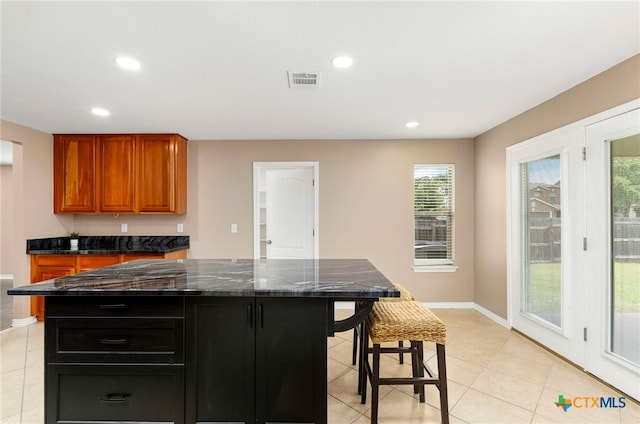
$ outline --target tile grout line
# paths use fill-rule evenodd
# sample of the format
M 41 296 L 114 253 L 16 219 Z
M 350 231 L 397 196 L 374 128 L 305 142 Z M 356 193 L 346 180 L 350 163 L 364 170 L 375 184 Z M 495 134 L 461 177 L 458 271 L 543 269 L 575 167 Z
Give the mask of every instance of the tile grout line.
M 23 413 L 25 402 L 24 396 L 25 396 L 26 371 L 27 365 L 27 358 L 29 338 L 30 326 L 26 326 L 26 334 L 24 348 L 24 361 L 22 373 L 22 379 L 20 403 L 19 423 L 22 423 L 23 419 Z
M 553 368 L 558 358 L 552 358 L 552 364 L 544 382 L 543 382 L 541 390 L 537 400 L 535 409 L 534 410 L 534 415 L 533 415 L 530 423 L 532 424 L 537 414 L 538 406 L 539 406 L 548 381 L 550 377 L 553 370 Z
M 453 408 L 462 400 L 465 395 L 469 390 L 473 390 L 477 392 L 495 399 L 499 401 L 504 402 L 510 405 L 515 407 L 532 413 L 530 424 L 532 422 L 535 416 L 535 410 L 531 411 L 521 406 L 500 398 L 489 393 L 485 392 L 481 390 L 472 388 L 473 384 L 475 383 L 482 373 L 482 371 L 465 390 L 458 400 L 454 406 L 450 408 L 450 415 Z M 511 377 L 510 375 L 488 368 L 484 365 L 482 365 L 483 372 L 486 371 L 497 372 L 506 376 Z M 544 385 L 543 384 L 541 394 L 544 389 Z M 504 347 L 506 342 L 500 347 Z M 457 358 L 459 360 L 464 361 L 463 359 Z M 510 335 L 507 340 L 512 336 Z M 550 377 L 547 375 L 547 379 Z M 536 410 L 537 408 L 537 402 L 536 404 Z
M 333 395 L 329 394 L 327 395 L 330 396 L 335 400 L 339 402 L 351 410 L 358 414 L 358 416 L 353 420 L 350 422 L 352 423 L 360 419 L 364 414 L 357 410 L 353 408 L 349 405 L 344 402 L 339 398 Z

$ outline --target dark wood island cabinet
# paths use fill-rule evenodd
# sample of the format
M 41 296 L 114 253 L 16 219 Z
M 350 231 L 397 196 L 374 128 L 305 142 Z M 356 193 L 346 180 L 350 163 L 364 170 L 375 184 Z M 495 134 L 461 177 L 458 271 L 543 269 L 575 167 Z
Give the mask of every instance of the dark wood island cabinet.
M 195 347 L 187 354 L 186 418 L 189 423 L 204 422 L 280 422 L 317 423 L 326 422 L 327 371 L 326 358 L 326 299 L 231 298 L 198 300 L 188 299 L 187 316 L 190 323 L 187 333 L 187 345 Z
M 328 260 L 142 260 L 112 266 L 12 289 L 10 295 L 45 295 L 45 423 L 102 423 L 106 422 L 185 423 L 327 423 L 327 337 L 352 327 L 364 318 L 362 314 L 340 322 L 334 322 L 334 301 L 353 300 L 369 306 L 380 297 L 398 297 L 400 292 L 367 260 Z
M 45 415 L 47 423 L 136 422 L 166 422 L 183 423 L 184 385 L 184 303 L 181 298 L 171 297 L 148 298 L 138 297 L 101 297 L 46 297 L 45 332 L 45 380 L 46 400 Z

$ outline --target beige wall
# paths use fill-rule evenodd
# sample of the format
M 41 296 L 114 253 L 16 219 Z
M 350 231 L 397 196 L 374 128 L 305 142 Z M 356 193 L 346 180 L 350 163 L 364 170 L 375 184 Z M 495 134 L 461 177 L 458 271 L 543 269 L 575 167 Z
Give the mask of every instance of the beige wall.
M 640 54 L 629 59 L 532 109 L 498 126 L 476 138 L 474 142 L 475 150 L 475 192 L 477 193 L 475 207 L 475 270 L 474 275 L 475 285 L 473 298 L 476 303 L 502 317 L 507 317 L 506 244 L 506 147 L 601 112 L 640 97 Z
M 507 317 L 506 259 L 506 190 L 505 147 L 640 97 L 640 56 L 636 56 L 605 72 L 471 140 L 307 141 L 190 141 L 189 146 L 189 213 L 183 216 L 85 216 L 53 215 L 52 210 L 52 135 L 2 121 L 0 138 L 22 143 L 13 172 L 15 222 L 14 241 L 16 286 L 28 283 L 28 257 L 24 252 L 26 239 L 66 235 L 72 230 L 88 235 L 119 235 L 121 223 L 128 223 L 130 235 L 176 234 L 176 223 L 184 223 L 185 233 L 192 237 L 190 258 L 252 257 L 252 162 L 257 161 L 318 161 L 320 165 L 320 257 L 364 257 L 369 259 L 392 280 L 403 283 L 423 302 L 475 302 L 502 317 Z M 456 263 L 460 268 L 456 273 L 414 273 L 411 268 L 413 231 L 412 216 L 412 168 L 414 163 L 454 163 L 456 167 Z M 29 315 L 23 302 L 16 302 L 16 318 Z M 238 224 L 238 234 L 230 233 L 230 223 Z
M 48 134 L 6 121 L 0 121 L 0 139 L 14 142 L 12 182 L 13 186 L 13 261 L 14 286 L 29 284 L 29 258 L 26 252 L 26 240 L 32 238 L 59 236 L 72 230 L 73 218 L 70 216 L 57 216 L 52 213 L 53 189 L 52 136 Z M 14 318 L 20 319 L 29 316 L 29 299 L 25 297 L 14 298 Z
M 182 217 L 160 216 L 75 216 L 74 228 L 82 234 L 120 234 L 120 223 L 128 223 L 129 234 L 176 234 L 176 223 L 183 222 L 185 234 L 191 235 L 190 258 L 249 258 L 253 256 L 253 161 L 319 161 L 319 234 L 320 258 L 368 258 L 391 280 L 404 283 L 424 302 L 471 302 L 473 291 L 473 143 L 468 140 L 315 141 L 189 141 L 189 195 L 188 214 Z M 454 163 L 456 167 L 456 264 L 460 267 L 456 273 L 416 273 L 412 272 L 413 238 L 413 167 L 414 163 Z M 238 224 L 238 233 L 230 233 L 231 223 Z
M 13 273 L 12 267 L 13 249 L 13 194 L 12 171 L 12 165 L 0 165 L 0 275 L 9 275 Z

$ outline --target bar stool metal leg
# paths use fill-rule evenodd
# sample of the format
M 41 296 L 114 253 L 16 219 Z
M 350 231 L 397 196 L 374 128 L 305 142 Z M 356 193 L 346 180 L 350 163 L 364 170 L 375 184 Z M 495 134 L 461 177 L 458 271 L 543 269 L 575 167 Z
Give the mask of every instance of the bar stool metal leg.
M 364 362 L 363 362 L 366 358 L 367 353 L 366 350 L 368 348 L 367 344 L 368 342 L 364 337 L 368 337 L 365 333 L 365 327 L 364 323 L 356 327 L 357 338 L 360 348 L 358 356 L 358 389 L 357 393 L 361 395 L 363 385 L 366 384 L 366 375 L 364 375 L 365 371 Z
M 441 344 L 437 344 L 436 347 L 437 352 L 438 368 L 438 372 L 439 384 L 437 385 L 440 392 L 440 398 L 441 420 L 443 424 L 449 424 L 448 399 L 447 374 L 446 371 L 445 345 Z
M 416 361 L 418 365 L 417 367 L 418 373 L 417 377 L 422 378 L 424 377 L 424 360 L 423 341 L 415 341 L 416 349 L 416 357 L 417 355 Z M 425 385 L 419 385 L 418 390 L 420 400 L 421 404 L 425 402 Z
M 422 346 L 419 346 L 417 341 L 410 341 L 411 345 L 412 369 L 412 373 L 413 377 L 424 377 L 424 371 L 422 365 L 421 355 L 419 355 L 419 350 Z M 424 394 L 424 386 L 420 384 L 416 384 L 414 387 L 414 394 L 421 394 L 421 402 L 424 402 L 423 398 Z
M 379 391 L 380 369 L 380 344 L 373 344 L 373 360 L 371 382 L 372 391 L 371 396 L 371 423 L 378 423 L 378 409 Z
M 352 365 L 356 365 L 358 346 L 358 332 L 355 327 L 353 330 L 353 338 L 352 357 Z
M 360 329 L 360 355 L 359 370 L 358 393 L 361 394 L 361 403 L 366 404 L 367 386 L 368 377 L 367 373 L 368 357 L 369 346 L 368 348 L 369 339 L 367 327 L 364 323 Z

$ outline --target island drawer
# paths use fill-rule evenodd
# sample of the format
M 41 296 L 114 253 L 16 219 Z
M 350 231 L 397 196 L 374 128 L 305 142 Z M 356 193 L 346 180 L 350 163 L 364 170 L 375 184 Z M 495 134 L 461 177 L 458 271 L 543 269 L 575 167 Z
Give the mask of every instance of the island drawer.
M 49 320 L 46 329 L 48 363 L 161 363 L 168 364 L 183 363 L 183 343 L 184 319 L 162 318 L 80 319 L 70 318 L 55 318 Z
M 107 296 L 85 297 L 55 297 L 49 296 L 45 298 L 46 304 L 46 316 L 50 318 L 59 317 L 184 317 L 184 302 L 182 298 L 178 297 L 152 296 L 128 296 L 111 297 Z
M 48 385 L 46 419 L 46 423 L 139 422 L 168 422 L 183 423 L 184 393 L 184 370 L 182 366 L 152 366 L 148 367 L 130 366 L 50 366 L 48 377 L 52 382 Z

